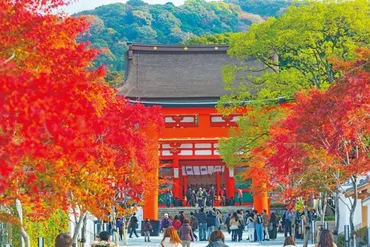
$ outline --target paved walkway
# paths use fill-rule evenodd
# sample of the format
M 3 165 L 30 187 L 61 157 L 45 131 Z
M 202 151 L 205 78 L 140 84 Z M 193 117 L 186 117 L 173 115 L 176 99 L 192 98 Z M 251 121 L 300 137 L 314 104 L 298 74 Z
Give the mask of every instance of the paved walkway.
M 227 233 L 224 232 L 226 240 L 226 244 L 230 247 L 239 246 L 262 247 L 270 247 L 268 246 L 275 247 L 283 247 L 284 237 L 282 233 L 278 233 L 278 237 L 277 240 L 271 241 L 264 241 L 259 243 L 255 242 L 252 243 L 247 240 L 244 240 L 240 242 L 231 242 L 231 235 L 230 235 L 226 232 Z M 144 242 L 144 237 L 135 238 L 137 237 L 132 238 L 128 238 L 128 242 L 127 246 L 150 246 L 155 247 L 159 246 L 159 242 L 161 241 L 163 235 L 156 237 L 151 237 L 151 242 Z M 198 242 L 193 242 L 191 243 L 191 247 L 203 247 L 207 246 L 208 242 L 206 241 L 201 241 L 203 242 L 196 241 Z M 299 247 L 303 246 L 303 242 L 299 239 L 296 246 Z M 247 234 L 243 234 L 243 239 L 245 239 Z M 120 246 L 124 246 L 122 241 Z M 308 246 L 313 247 L 313 244 Z

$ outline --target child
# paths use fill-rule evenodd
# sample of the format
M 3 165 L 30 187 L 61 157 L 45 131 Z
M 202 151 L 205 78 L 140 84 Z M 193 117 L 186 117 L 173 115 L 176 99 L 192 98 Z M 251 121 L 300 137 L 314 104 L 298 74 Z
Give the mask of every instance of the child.
M 144 230 L 145 238 L 145 242 L 147 242 L 147 238 L 148 238 L 148 242 L 150 242 L 150 234 L 153 228 L 150 222 L 149 218 L 147 218 L 144 224 Z

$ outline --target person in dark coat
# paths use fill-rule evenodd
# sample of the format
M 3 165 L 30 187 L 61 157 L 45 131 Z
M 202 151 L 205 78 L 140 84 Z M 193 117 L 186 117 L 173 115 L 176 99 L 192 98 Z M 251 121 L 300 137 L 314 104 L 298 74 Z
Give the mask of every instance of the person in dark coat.
M 136 212 L 135 214 L 134 212 L 130 220 L 129 226 L 129 230 L 130 234 L 129 237 L 132 238 L 132 234 L 134 233 L 137 238 L 139 237 L 136 231 L 136 229 L 138 226 L 138 220 L 136 216 Z
M 186 201 L 186 206 L 190 205 L 191 206 L 193 205 L 192 196 L 192 188 L 191 190 L 190 186 L 186 192 L 186 197 L 187 203 Z
M 199 237 L 200 241 L 206 241 L 207 239 L 206 235 L 207 227 L 206 214 L 204 212 L 204 208 L 201 208 L 198 214 L 196 214 L 197 220 L 198 218 L 199 230 Z
M 225 244 L 225 239 L 224 235 L 221 230 L 220 232 L 219 230 L 217 231 L 212 232 L 210 236 L 209 243 L 206 247 L 229 247 L 229 246 Z
M 230 225 L 231 213 L 229 213 L 225 220 L 225 224 L 227 228 L 228 233 L 230 234 L 231 232 Z
M 182 224 L 183 224 L 185 219 L 186 219 L 186 216 L 184 215 L 184 211 L 179 211 L 179 219 L 181 223 Z
M 185 219 L 184 222 L 184 223 L 181 227 L 179 231 L 180 238 L 182 241 L 183 247 L 190 247 L 191 240 L 192 241 L 194 241 L 193 232 L 192 233 L 192 228 L 189 223 L 190 223 L 189 219 Z
M 270 239 L 275 240 L 277 237 L 277 231 L 278 221 L 276 216 L 275 213 L 271 213 L 269 229 L 270 231 Z
M 196 217 L 194 216 L 193 212 L 190 212 L 191 217 L 190 218 L 190 225 L 192 228 L 193 236 L 197 242 L 198 237 L 196 236 L 195 232 L 198 228 L 198 221 Z
M 153 229 L 153 228 L 150 222 L 149 218 L 147 218 L 144 224 L 144 228 L 143 231 L 144 229 L 145 238 L 145 242 L 148 242 L 146 241 L 150 242 L 150 234 Z
M 207 225 L 208 239 L 213 231 L 214 231 L 216 222 L 216 215 L 211 211 L 209 211 L 206 218 Z

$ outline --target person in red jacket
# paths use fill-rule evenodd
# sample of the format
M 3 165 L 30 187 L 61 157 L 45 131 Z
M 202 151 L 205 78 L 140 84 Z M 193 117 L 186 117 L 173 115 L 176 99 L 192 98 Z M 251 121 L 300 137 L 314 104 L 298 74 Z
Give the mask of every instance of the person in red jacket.
M 180 228 L 181 228 L 182 224 L 180 220 L 179 219 L 178 215 L 176 215 L 172 223 L 172 225 L 178 232 Z

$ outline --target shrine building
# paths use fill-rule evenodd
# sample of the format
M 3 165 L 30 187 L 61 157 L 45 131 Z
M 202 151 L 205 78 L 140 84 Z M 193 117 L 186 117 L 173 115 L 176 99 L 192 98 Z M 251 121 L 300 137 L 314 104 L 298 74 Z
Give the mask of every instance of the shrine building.
M 161 105 L 165 126 L 158 138 L 159 177 L 170 177 L 173 182 L 172 189 L 174 197 L 185 205 L 185 196 L 188 186 L 194 189 L 203 188 L 208 189 L 214 185 L 217 196 L 221 188 L 226 188 L 226 196 L 236 198 L 238 189 L 241 188 L 243 192 L 243 205 L 251 206 L 260 211 L 268 208 L 267 196 L 253 196 L 247 183 L 239 183 L 236 178 L 246 167 L 240 166 L 233 168 L 228 168 L 220 157 L 217 149 L 219 140 L 227 136 L 229 129 L 237 126 L 238 115 L 232 115 L 225 117 L 218 113 L 215 107 L 220 97 L 226 94 L 221 70 L 224 65 L 241 62 L 227 55 L 228 45 L 200 45 L 194 46 L 172 45 L 151 45 L 129 44 L 129 48 L 125 55 L 125 78 L 123 87 L 119 89 L 119 94 L 123 94 L 133 103 L 141 103 L 148 106 Z M 165 194 L 155 194 L 155 198 L 145 198 L 144 216 L 153 219 L 158 219 L 158 207 L 165 206 Z M 244 61 L 244 64 L 263 69 L 263 65 L 258 63 L 254 60 Z

